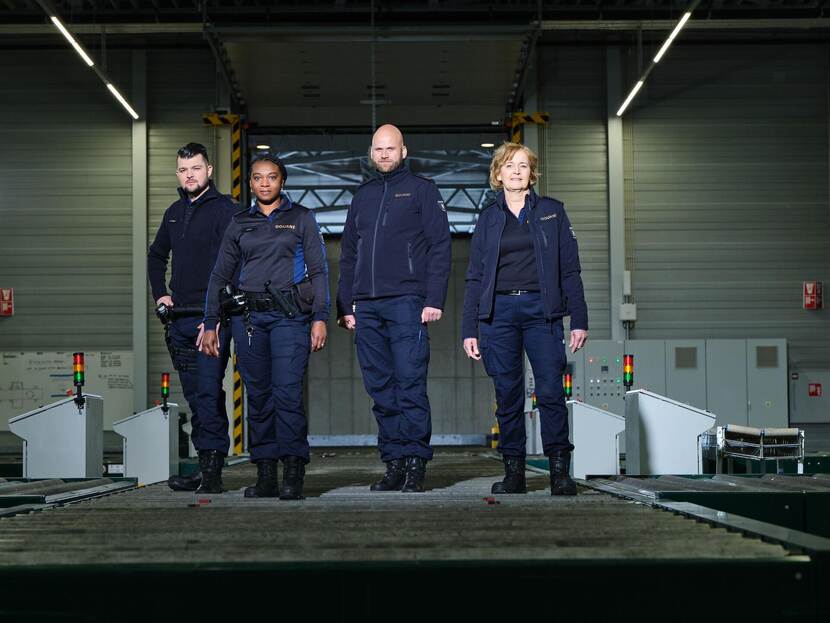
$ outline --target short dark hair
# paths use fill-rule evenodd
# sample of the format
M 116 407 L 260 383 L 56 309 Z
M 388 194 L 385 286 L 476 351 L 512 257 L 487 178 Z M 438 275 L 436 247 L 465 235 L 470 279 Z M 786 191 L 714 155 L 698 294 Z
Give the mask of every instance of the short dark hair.
M 180 148 L 177 152 L 177 158 L 188 159 L 195 157 L 198 155 L 202 155 L 207 163 L 210 163 L 207 150 L 203 144 L 191 142 Z
M 285 166 L 281 159 L 274 155 L 270 154 L 260 154 L 255 156 L 250 162 L 249 171 L 252 171 L 254 165 L 259 162 L 269 162 L 277 166 L 281 174 L 282 182 L 285 183 L 287 179 L 287 171 Z

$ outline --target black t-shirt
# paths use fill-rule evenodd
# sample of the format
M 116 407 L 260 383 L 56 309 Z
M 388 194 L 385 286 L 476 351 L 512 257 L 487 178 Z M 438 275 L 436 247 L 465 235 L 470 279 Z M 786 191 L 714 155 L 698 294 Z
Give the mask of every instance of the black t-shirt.
M 527 208 L 523 208 L 518 219 L 509 210 L 505 208 L 506 223 L 501 237 L 496 277 L 496 291 L 521 290 L 532 290 L 537 292 L 540 288 L 532 236 L 528 222 L 529 213 Z

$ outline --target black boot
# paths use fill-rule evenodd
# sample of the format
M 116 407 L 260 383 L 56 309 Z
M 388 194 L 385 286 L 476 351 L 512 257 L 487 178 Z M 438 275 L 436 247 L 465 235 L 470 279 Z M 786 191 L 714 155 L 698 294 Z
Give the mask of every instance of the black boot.
M 401 458 L 391 460 L 386 462 L 386 473 L 382 479 L 372 484 L 370 488 L 371 491 L 400 491 L 403 487 L 406 476 L 405 465 L 405 459 Z
M 205 468 L 207 457 L 204 453 L 200 451 L 198 457 L 200 471 L 194 474 L 186 476 L 176 475 L 169 476 L 168 483 L 169 488 L 175 491 L 180 491 L 195 492 L 199 487 L 202 480 L 202 472 Z
M 423 484 L 425 476 L 426 466 L 426 460 L 419 457 L 410 456 L 405 458 L 405 481 L 401 490 L 403 492 L 424 492 Z
M 303 489 L 305 469 L 305 462 L 301 457 L 293 456 L 287 456 L 283 458 L 283 478 L 282 491 L 280 495 L 280 499 L 287 500 L 296 500 L 303 499 Z
M 577 495 L 577 490 L 576 483 L 570 478 L 569 471 L 571 452 L 566 450 L 561 450 L 553 453 L 549 456 L 551 489 L 551 495 Z
M 501 482 L 497 482 L 492 485 L 491 493 L 496 494 L 508 494 L 527 493 L 525 473 L 526 457 L 518 456 L 503 456 L 505 472 L 505 477 Z
M 224 492 L 221 476 L 225 458 L 224 454 L 217 450 L 203 450 L 199 452 L 201 465 L 205 456 L 202 468 L 202 476 L 201 483 L 196 492 L 202 494 L 216 494 Z
M 170 489 L 174 491 L 184 491 L 191 492 L 196 491 L 200 485 L 202 480 L 202 476 L 201 472 L 197 472 L 194 474 L 185 476 L 179 475 L 171 475 L 167 482 Z
M 273 459 L 261 459 L 257 461 L 257 481 L 255 485 L 246 488 L 244 492 L 244 497 L 250 498 L 259 497 L 278 497 L 280 493 L 279 488 L 278 479 L 277 460 Z

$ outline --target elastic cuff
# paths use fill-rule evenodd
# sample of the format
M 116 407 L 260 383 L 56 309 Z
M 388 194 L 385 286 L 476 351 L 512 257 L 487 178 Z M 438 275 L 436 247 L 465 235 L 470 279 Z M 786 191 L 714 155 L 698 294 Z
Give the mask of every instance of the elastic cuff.
M 322 321 L 327 322 L 329 318 L 329 316 L 328 312 L 324 312 L 320 311 L 322 312 L 317 312 L 313 313 L 312 317 L 312 321 Z

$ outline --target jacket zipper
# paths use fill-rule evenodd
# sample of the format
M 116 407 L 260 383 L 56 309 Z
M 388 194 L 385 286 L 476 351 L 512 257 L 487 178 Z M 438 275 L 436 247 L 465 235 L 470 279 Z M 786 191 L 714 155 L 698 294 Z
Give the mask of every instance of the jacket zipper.
M 372 247 L 371 278 L 372 286 L 371 290 L 373 299 L 376 296 L 375 291 L 376 291 L 375 284 L 375 254 L 378 231 L 378 227 L 381 221 L 381 217 L 383 216 L 383 207 L 387 190 L 387 181 L 384 179 L 384 187 L 380 203 L 378 216 L 377 217 L 374 230 L 374 234 Z
M 411 275 L 414 275 L 414 271 L 413 260 L 411 252 L 412 248 L 412 243 L 408 241 L 407 246 L 407 253 L 408 259 L 409 271 Z
M 534 249 L 537 265 L 540 272 L 541 289 L 544 294 L 547 294 L 546 280 L 545 275 L 544 263 L 539 246 L 539 237 L 537 233 L 534 237 L 535 244 Z M 545 249 L 547 246 L 547 238 L 543 228 L 529 215 L 534 228 L 540 233 L 544 240 Z M 544 297 L 543 298 L 543 308 L 544 306 Z

